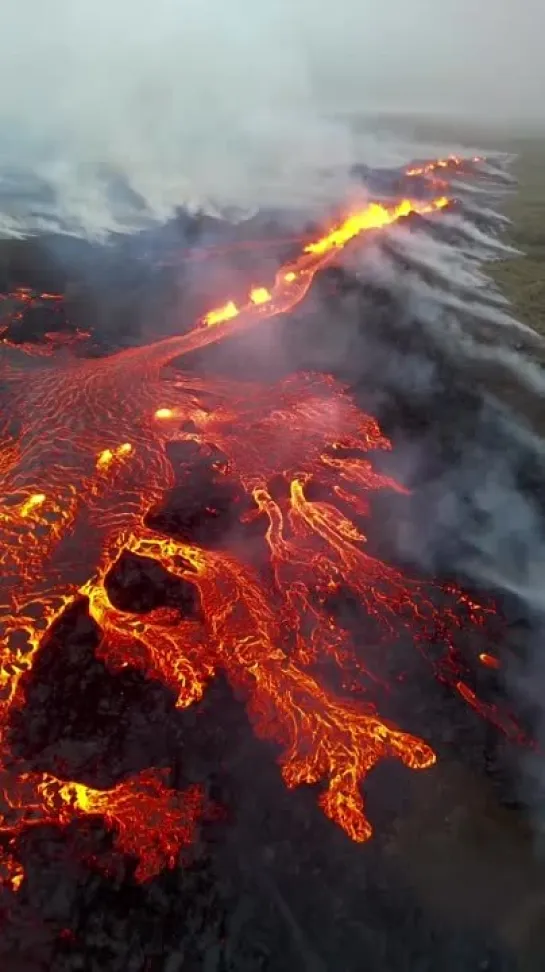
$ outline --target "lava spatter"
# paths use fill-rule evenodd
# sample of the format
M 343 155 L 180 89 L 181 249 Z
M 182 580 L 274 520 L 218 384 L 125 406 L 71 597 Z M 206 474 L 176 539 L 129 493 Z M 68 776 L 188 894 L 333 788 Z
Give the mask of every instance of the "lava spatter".
M 101 634 L 98 653 L 113 670 L 134 666 L 171 687 L 181 708 L 197 703 L 218 670 L 245 698 L 256 733 L 276 743 L 285 784 L 318 783 L 324 788 L 318 802 L 326 815 L 359 842 L 371 833 L 360 785 L 378 760 L 394 757 L 413 770 L 432 765 L 435 754 L 426 742 L 389 724 L 376 710 L 369 692 L 376 676 L 350 632 L 339 624 L 329 603 L 332 592 L 348 589 L 361 601 L 385 643 L 403 626 L 425 656 L 431 639 L 444 648 L 427 659 L 439 677 L 478 709 L 476 694 L 462 689 L 469 677 L 456 645 L 463 624 L 484 624 L 490 611 L 452 588 L 442 602 L 433 586 L 417 583 L 368 553 L 360 520 L 368 514 L 368 494 L 379 489 L 404 490 L 394 481 L 375 472 L 365 453 L 391 446 L 373 418 L 362 414 L 344 387 L 324 376 L 297 375 L 274 387 L 164 375 L 164 367 L 185 354 L 290 311 L 303 299 L 316 275 L 353 239 L 415 213 L 432 215 L 449 204 L 444 195 L 428 202 L 404 200 L 390 206 L 368 204 L 305 245 L 297 259 L 279 269 L 269 289 L 257 284 L 240 305 L 230 299 L 204 316 L 191 331 L 97 360 L 66 357 L 35 367 L 30 376 L 17 368 L 16 350 L 8 346 L 7 415 L 19 430 L 16 439 L 1 437 L 0 592 L 0 742 L 5 759 L 1 787 L 0 828 L 10 840 L 38 823 L 66 824 L 72 817 L 100 814 L 115 833 L 119 849 L 140 859 L 135 876 L 143 881 L 175 862 L 180 847 L 189 841 L 205 801 L 199 789 L 173 794 L 162 776 L 150 770 L 102 791 L 37 772 L 10 761 L 7 732 L 12 714 L 25 706 L 24 679 L 51 628 L 75 598 L 84 595 Z M 269 561 L 267 570 L 240 551 L 211 550 L 164 535 L 146 525 L 175 481 L 166 446 L 177 439 L 221 455 L 223 474 L 240 484 L 261 523 Z M 141 616 L 117 609 L 108 597 L 107 576 L 124 552 L 154 560 L 172 575 L 196 586 L 201 606 L 199 619 L 179 617 L 160 609 Z M 324 656 L 340 668 L 351 664 L 361 677 L 363 700 L 356 702 L 321 683 L 317 664 Z M 6 880 L 15 891 L 24 881 L 12 842 L 5 862 Z M 315 486 L 328 500 L 310 495 Z
M 107 790 L 98 790 L 77 782 L 64 782 L 48 774 L 21 773 L 16 780 L 0 781 L 0 798 L 3 813 L 0 817 L 0 832 L 13 829 L 15 819 L 19 830 L 42 824 L 66 825 L 76 816 L 102 816 L 114 832 L 118 851 L 137 859 L 135 878 L 141 881 L 148 880 L 166 867 L 173 867 L 182 847 L 190 844 L 194 838 L 195 822 L 202 815 L 205 804 L 202 788 L 194 785 L 182 793 L 168 788 L 164 772 L 146 771 Z M 5 883 L 10 882 L 13 887 L 22 883 L 25 875 L 14 860 L 6 869 Z

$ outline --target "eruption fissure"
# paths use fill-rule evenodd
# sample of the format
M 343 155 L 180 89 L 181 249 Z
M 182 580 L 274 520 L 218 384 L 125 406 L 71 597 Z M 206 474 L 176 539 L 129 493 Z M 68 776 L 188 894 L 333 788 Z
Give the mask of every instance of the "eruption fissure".
M 516 737 L 518 727 L 479 699 L 471 684 L 471 666 L 460 653 L 460 636 L 465 625 L 484 626 L 494 611 L 452 587 L 447 590 L 414 580 L 368 553 L 361 523 L 368 513 L 370 493 L 383 489 L 407 492 L 399 483 L 375 471 L 365 452 L 392 448 L 374 419 L 361 413 L 345 388 L 332 378 L 301 373 L 275 386 L 187 378 L 165 380 L 162 368 L 184 354 L 288 312 L 304 298 L 316 273 L 354 238 L 415 213 L 432 214 L 449 204 L 442 195 L 428 202 L 405 200 L 393 206 L 368 205 L 304 247 L 299 257 L 279 269 L 272 287 L 255 286 L 240 307 L 232 299 L 205 315 L 193 330 L 100 359 L 56 358 L 27 374 L 13 366 L 7 386 L 9 421 L 20 429 L 15 437 L 0 426 L 1 511 L 0 516 L 0 612 L 1 616 L 0 711 L 2 766 L 0 828 L 7 842 L 2 865 L 3 880 L 15 891 L 24 883 L 16 840 L 28 827 L 43 823 L 63 825 L 74 816 L 100 814 L 115 832 L 119 850 L 138 858 L 136 879 L 145 880 L 176 862 L 181 847 L 190 841 L 206 802 L 200 787 L 174 791 L 163 773 L 149 770 L 104 791 L 35 771 L 10 753 L 8 731 L 13 714 L 25 706 L 25 680 L 43 643 L 68 606 L 83 596 L 101 635 L 97 653 L 114 672 L 132 665 L 170 686 L 181 709 L 197 702 L 218 670 L 244 696 L 255 731 L 279 746 L 281 771 L 287 785 L 320 784 L 322 811 L 357 842 L 371 834 L 360 784 L 378 760 L 394 757 L 413 770 L 430 766 L 436 757 L 428 743 L 392 725 L 378 713 L 369 692 L 380 674 L 336 616 L 332 599 L 346 589 L 365 607 L 375 639 L 386 647 L 401 632 L 408 634 L 439 677 L 479 712 Z M 165 446 L 177 441 L 223 457 L 215 472 L 240 484 L 262 526 L 269 561 L 267 570 L 240 552 L 209 549 L 149 528 L 150 517 L 175 482 Z M 173 577 L 195 586 L 201 604 L 198 619 L 160 608 L 142 615 L 119 609 L 111 602 L 107 579 L 125 553 L 155 561 Z M 320 681 L 320 663 L 326 658 L 345 675 L 340 695 Z M 349 698 L 352 676 L 360 683 L 359 701 Z M 480 654 L 482 665 L 495 667 L 492 654 Z

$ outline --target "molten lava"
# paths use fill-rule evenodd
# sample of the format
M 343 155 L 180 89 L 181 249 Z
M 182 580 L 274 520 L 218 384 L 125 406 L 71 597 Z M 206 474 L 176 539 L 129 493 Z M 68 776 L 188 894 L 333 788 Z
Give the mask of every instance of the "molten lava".
M 412 178 L 417 177 L 425 179 L 435 190 L 444 189 L 449 185 L 448 179 L 444 177 L 472 168 L 485 160 L 482 156 L 475 156 L 469 159 L 452 154 L 444 158 L 437 159 L 410 166 L 405 169 L 405 176 Z
M 20 340 L 17 333 L 25 323 L 25 315 L 27 310 L 38 307 L 49 307 L 58 312 L 62 312 L 64 300 L 63 295 L 45 292 L 41 293 L 35 293 L 29 288 L 20 287 L 7 294 L 0 294 L 0 345 L 16 347 L 30 355 L 43 357 L 50 356 L 61 348 L 71 348 L 90 337 L 90 333 L 79 329 L 71 330 L 57 330 L 45 332 L 40 342 L 32 342 Z
M 30 375 L 18 367 L 15 348 L 6 349 L 7 407 L 0 422 L 1 511 L 0 516 L 0 612 L 1 618 L 0 695 L 3 765 L 0 775 L 0 829 L 8 842 L 1 872 L 4 883 L 15 891 L 25 882 L 17 851 L 20 834 L 41 823 L 64 825 L 74 816 L 101 815 L 114 832 L 119 849 L 139 859 L 136 875 L 141 881 L 174 864 L 181 846 L 190 841 L 206 800 L 198 786 L 183 793 L 170 789 L 163 775 L 150 770 L 105 791 L 31 770 L 9 752 L 8 730 L 13 713 L 25 706 L 25 678 L 54 623 L 82 595 L 101 634 L 98 655 L 114 670 L 134 665 L 173 688 L 180 708 L 198 702 L 215 673 L 221 671 L 245 699 L 255 731 L 279 747 L 281 772 L 287 785 L 321 784 L 320 806 L 354 841 L 365 841 L 372 831 L 363 804 L 362 781 L 379 759 L 395 758 L 414 770 L 429 767 L 436 759 L 429 744 L 382 719 L 372 702 L 372 688 L 379 675 L 351 632 L 338 621 L 332 599 L 347 590 L 364 608 L 383 652 L 401 629 L 407 633 L 438 676 L 473 707 L 516 736 L 517 726 L 480 701 L 469 683 L 472 667 L 462 659 L 458 645 L 465 625 L 484 625 L 490 611 L 451 587 L 447 592 L 411 579 L 368 553 L 361 523 L 368 514 L 368 494 L 379 489 L 405 491 L 396 482 L 375 472 L 366 453 L 391 448 L 374 419 L 361 413 L 347 390 L 331 378 L 302 374 L 274 386 L 211 381 L 162 371 L 173 360 L 291 309 L 306 295 L 315 273 L 332 261 L 350 240 L 414 213 L 432 214 L 449 203 L 444 196 L 430 202 L 404 201 L 392 206 L 368 205 L 308 244 L 290 265 L 281 267 L 271 287 L 255 286 L 240 306 L 231 300 L 211 311 L 189 332 L 98 359 L 65 358 L 36 365 Z M 147 525 L 175 479 L 165 446 L 173 441 L 197 443 L 200 451 L 223 456 L 217 472 L 242 486 L 261 525 L 270 560 L 266 571 L 247 550 L 214 550 L 158 533 Z M 114 606 L 108 594 L 107 577 L 125 552 L 156 561 L 174 577 L 194 585 L 201 603 L 198 620 L 160 609 L 137 615 Z M 321 682 L 319 666 L 327 658 L 344 679 L 338 692 Z M 348 695 L 355 679 L 359 685 L 359 701 Z
M 406 174 L 410 176 L 427 175 L 438 171 L 452 169 L 458 169 L 465 160 L 455 155 L 451 155 L 446 158 L 433 160 L 420 165 L 410 167 L 405 170 Z M 474 161 L 480 161 L 476 157 Z

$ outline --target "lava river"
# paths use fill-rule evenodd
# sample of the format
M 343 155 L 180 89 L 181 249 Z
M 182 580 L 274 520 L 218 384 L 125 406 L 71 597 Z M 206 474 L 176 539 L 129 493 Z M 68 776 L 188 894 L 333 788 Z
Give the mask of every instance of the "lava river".
M 5 347 L 1 373 L 6 406 L 0 419 L 0 625 L 0 724 L 2 731 L 0 782 L 0 827 L 5 841 L 0 878 L 14 891 L 25 881 L 17 850 L 19 838 L 28 828 L 46 823 L 63 826 L 75 816 L 100 814 L 114 833 L 118 849 L 138 859 L 136 878 L 145 880 L 174 863 L 206 807 L 204 794 L 197 786 L 178 793 L 163 774 L 150 769 L 106 791 L 34 771 L 10 752 L 8 731 L 13 714 L 25 706 L 25 678 L 55 622 L 75 600 L 87 599 L 89 613 L 101 631 L 98 654 L 113 671 L 133 665 L 172 688 L 182 709 L 198 701 L 219 670 L 243 698 L 256 733 L 277 745 L 281 772 L 288 787 L 319 783 L 322 811 L 356 841 L 365 841 L 372 832 L 363 803 L 362 781 L 380 759 L 394 757 L 413 770 L 429 767 L 436 757 L 429 744 L 382 719 L 365 689 L 377 677 L 365 660 L 365 650 L 337 620 L 331 603 L 335 592 L 348 590 L 364 607 L 386 652 L 393 631 L 405 626 L 418 650 L 426 656 L 430 642 L 444 646 L 427 659 L 438 677 L 483 714 L 517 735 L 509 717 L 478 701 L 457 645 L 467 625 L 484 625 L 490 611 L 452 587 L 438 599 L 434 586 L 414 581 L 368 553 L 361 525 L 368 513 L 368 493 L 381 489 L 403 491 L 400 485 L 374 471 L 367 452 L 391 448 L 374 419 L 360 412 L 347 390 L 329 377 L 301 373 L 274 385 L 229 382 L 182 375 L 178 364 L 183 355 L 290 311 L 306 294 L 315 275 L 355 238 L 413 213 L 432 214 L 449 204 L 444 196 L 431 201 L 367 206 L 305 246 L 296 260 L 280 268 L 270 289 L 256 286 L 240 306 L 230 301 L 206 314 L 189 332 L 98 359 L 53 355 L 22 368 L 15 347 Z M 269 552 L 266 572 L 243 550 L 216 550 L 178 540 L 149 527 L 151 512 L 159 508 L 175 477 L 166 446 L 178 440 L 221 455 L 217 471 L 244 490 Z M 200 603 L 198 620 L 162 608 L 139 615 L 115 607 L 108 594 L 107 577 L 126 551 L 155 561 L 172 575 L 195 586 Z M 317 672 L 324 658 L 339 670 L 342 688 L 332 691 Z M 352 680 L 361 682 L 357 701 L 351 693 Z

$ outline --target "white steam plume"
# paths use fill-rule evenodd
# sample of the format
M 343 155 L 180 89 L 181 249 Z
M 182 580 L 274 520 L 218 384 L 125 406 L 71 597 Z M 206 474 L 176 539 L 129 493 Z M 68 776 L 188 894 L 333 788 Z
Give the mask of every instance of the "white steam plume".
M 388 0 L 378 6 L 368 0 L 343 0 L 336 4 L 304 0 L 295 5 L 284 0 L 130 0 L 21 0 L 16 4 L 6 1 L 0 12 L 0 210 L 5 212 L 3 232 L 14 233 L 55 227 L 56 222 L 72 232 L 98 232 L 131 227 L 145 218 L 167 218 L 178 205 L 249 208 L 259 205 L 283 205 L 333 192 L 324 168 L 343 171 L 362 153 L 347 125 L 331 118 L 345 111 L 406 110 L 466 114 L 468 104 L 476 116 L 544 119 L 538 74 L 543 71 L 538 28 L 543 18 L 537 0 L 527 0 L 514 18 L 514 0 L 482 0 L 478 6 L 466 0 L 447 0 L 441 6 L 429 0 Z M 369 157 L 370 138 L 365 139 L 365 158 L 370 163 L 387 160 L 383 145 L 375 144 L 374 158 Z

